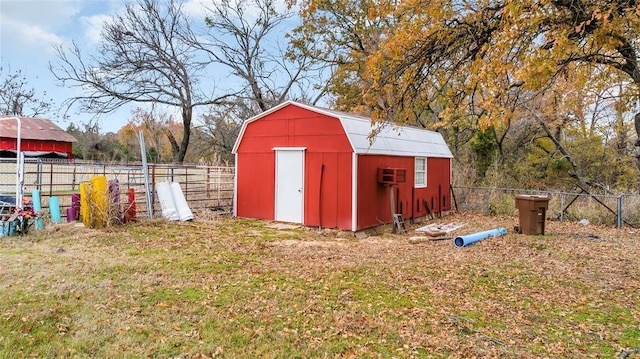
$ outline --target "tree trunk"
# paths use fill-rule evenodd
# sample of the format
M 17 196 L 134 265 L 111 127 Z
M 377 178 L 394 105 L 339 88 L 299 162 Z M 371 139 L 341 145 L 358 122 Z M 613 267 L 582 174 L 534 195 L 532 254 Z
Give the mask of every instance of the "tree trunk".
M 570 164 L 574 172 L 577 183 L 580 188 L 586 189 L 587 187 L 586 182 L 581 175 L 581 171 L 577 164 L 574 160 L 570 153 L 564 148 L 558 139 L 550 130 L 543 121 L 532 109 L 525 105 L 522 107 L 529 111 L 540 127 L 547 135 L 552 141 L 558 150 Z
M 179 157 L 180 147 L 170 129 L 168 127 L 165 131 L 165 133 L 170 143 L 171 147 L 171 152 L 174 164 L 175 163 L 177 163 Z
M 191 131 L 192 111 L 193 110 L 189 107 L 184 106 L 182 111 L 183 127 L 183 137 L 178 150 L 177 156 L 174 156 L 174 162 L 179 164 L 183 163 L 185 158 L 187 149 L 189 144 Z
M 636 163 L 639 169 L 640 167 L 640 112 L 639 112 L 635 114 L 634 118 L 634 122 L 636 134 L 637 138 L 635 143 L 636 151 L 636 156 L 635 154 L 636 159 Z

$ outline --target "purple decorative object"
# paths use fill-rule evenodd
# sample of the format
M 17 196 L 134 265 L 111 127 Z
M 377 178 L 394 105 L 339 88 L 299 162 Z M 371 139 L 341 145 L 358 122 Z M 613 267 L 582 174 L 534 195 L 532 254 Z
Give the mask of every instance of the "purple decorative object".
M 70 223 L 76 220 L 77 216 L 77 213 L 74 207 L 73 206 L 66 209 L 67 219 L 67 223 Z
M 71 193 L 71 198 L 72 206 L 75 208 L 79 208 L 80 206 L 80 194 L 78 193 L 73 193 L 72 195 Z
M 109 194 L 112 199 L 113 204 L 114 203 L 119 203 L 120 199 L 120 191 L 119 182 L 118 178 L 113 180 L 109 180 L 108 182 Z
M 80 199 L 80 195 L 79 193 L 75 193 L 71 195 L 71 206 L 74 210 L 73 212 L 74 216 L 73 219 L 75 220 L 79 220 L 80 208 L 81 203 Z M 67 212 L 67 215 L 69 215 L 69 212 Z
M 109 195 L 112 200 L 112 202 L 115 206 L 115 211 L 114 215 L 116 220 L 121 224 L 124 220 L 122 211 L 120 207 L 120 188 L 118 179 L 108 180 L 108 187 Z

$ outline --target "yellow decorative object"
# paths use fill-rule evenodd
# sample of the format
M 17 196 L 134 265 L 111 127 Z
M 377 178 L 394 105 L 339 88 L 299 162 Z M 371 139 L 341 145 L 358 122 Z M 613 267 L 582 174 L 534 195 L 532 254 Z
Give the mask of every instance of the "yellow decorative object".
M 90 213 L 91 211 L 89 201 L 89 196 L 91 192 L 89 183 L 80 183 L 80 213 L 81 219 L 83 223 L 86 227 L 90 227 L 91 221 Z
M 106 176 L 95 176 L 90 179 L 91 185 L 91 226 L 95 228 L 103 228 L 107 225 L 109 216 L 108 199 L 108 193 L 107 180 Z

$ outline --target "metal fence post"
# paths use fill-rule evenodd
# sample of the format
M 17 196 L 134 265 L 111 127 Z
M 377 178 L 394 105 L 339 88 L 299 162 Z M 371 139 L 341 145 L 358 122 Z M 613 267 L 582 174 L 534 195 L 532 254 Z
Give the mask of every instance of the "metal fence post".
M 74 165 L 73 169 L 72 178 L 72 182 L 71 187 L 72 191 L 75 191 L 76 181 L 76 168 Z
M 53 196 L 53 163 L 50 163 L 50 174 L 49 191 L 49 195 L 50 197 Z
M 620 228 L 623 226 L 623 202 L 622 195 L 619 195 L 617 199 L 617 227 Z
M 490 213 L 490 204 L 491 194 L 491 190 L 489 190 L 487 191 L 486 200 L 486 206 L 485 213 Z
M 153 208 L 155 201 L 155 191 L 156 185 L 155 187 L 156 181 L 156 164 L 152 164 L 151 179 L 151 193 L 150 197 L 151 201 L 151 206 L 149 209 L 153 215 L 154 208 Z
M 40 192 L 42 189 L 42 178 L 43 166 L 42 159 L 38 159 L 37 166 L 36 183 L 37 183 L 36 187 Z
M 185 172 L 184 176 L 185 178 L 185 188 L 184 192 L 185 198 L 188 198 L 188 191 L 189 179 L 188 170 L 188 166 L 184 166 Z
M 206 186 L 206 194 L 207 198 L 209 198 L 211 197 L 210 192 L 211 188 L 210 181 L 210 175 L 211 169 L 208 165 L 206 168 L 205 180 Z
M 217 168 L 217 187 L 216 185 L 217 193 L 217 204 L 219 207 L 221 200 L 221 191 L 222 185 L 221 187 L 222 176 L 222 172 L 221 168 Z

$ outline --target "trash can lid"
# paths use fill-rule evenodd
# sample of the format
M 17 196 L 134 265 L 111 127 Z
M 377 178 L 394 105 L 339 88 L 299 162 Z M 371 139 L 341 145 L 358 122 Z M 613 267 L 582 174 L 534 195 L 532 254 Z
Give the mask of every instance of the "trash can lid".
M 529 200 L 549 200 L 549 197 L 544 195 L 517 195 L 514 197 L 518 199 Z

